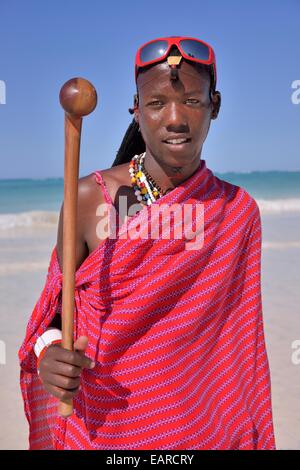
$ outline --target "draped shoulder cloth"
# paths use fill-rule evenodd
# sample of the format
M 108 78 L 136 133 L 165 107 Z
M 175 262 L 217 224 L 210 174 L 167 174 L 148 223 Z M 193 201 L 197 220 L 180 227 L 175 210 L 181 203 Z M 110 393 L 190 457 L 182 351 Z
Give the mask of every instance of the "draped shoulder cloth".
M 253 198 L 243 189 L 218 178 L 206 166 L 204 159 L 190 178 L 122 224 L 117 224 L 116 236 L 101 241 L 98 246 L 84 261 L 76 273 L 74 339 L 82 335 L 88 336 L 89 343 L 86 355 L 96 362 L 94 370 L 84 369 L 81 376 L 81 388 L 74 401 L 74 414 L 66 420 L 57 413 L 58 400 L 46 391 L 38 376 L 36 359 L 33 350 L 37 338 L 45 331 L 61 308 L 62 277 L 55 247 L 52 253 L 44 288 L 30 317 L 24 341 L 19 351 L 21 371 L 21 388 L 29 430 L 29 449 L 128 449 L 132 450 L 153 449 L 275 449 L 271 402 L 270 378 L 263 326 L 260 271 L 261 255 L 261 227 L 259 209 Z

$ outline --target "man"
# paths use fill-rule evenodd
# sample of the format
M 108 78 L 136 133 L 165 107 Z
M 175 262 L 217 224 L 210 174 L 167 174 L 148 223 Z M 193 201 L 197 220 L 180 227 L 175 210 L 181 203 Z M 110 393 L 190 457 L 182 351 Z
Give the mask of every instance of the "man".
M 79 186 L 74 352 L 66 351 L 59 345 L 62 277 L 62 210 L 59 224 L 57 245 L 52 253 L 46 284 L 29 322 L 26 337 L 19 353 L 21 364 L 21 384 L 27 418 L 30 425 L 30 449 L 274 449 L 269 370 L 263 331 L 260 284 L 261 227 L 257 204 L 245 190 L 216 178 L 200 155 L 212 120 L 218 116 L 222 96 L 216 89 L 216 69 L 214 52 L 210 46 L 197 39 L 174 37 L 158 39 L 145 44 L 137 52 L 136 63 L 137 94 L 134 101 L 134 120 L 127 132 L 112 168 L 81 178 Z M 178 236 L 152 236 L 166 221 L 153 216 L 155 209 L 175 207 L 176 216 L 166 212 L 168 221 Z M 67 420 L 57 415 L 58 399 L 74 398 L 74 414 Z M 117 215 L 115 238 L 106 229 L 113 226 L 111 215 Z M 196 210 L 196 215 L 180 219 L 189 206 Z M 105 203 L 111 208 L 104 213 L 98 206 Z M 191 221 L 190 232 L 179 224 Z M 125 214 L 121 196 L 127 197 Z

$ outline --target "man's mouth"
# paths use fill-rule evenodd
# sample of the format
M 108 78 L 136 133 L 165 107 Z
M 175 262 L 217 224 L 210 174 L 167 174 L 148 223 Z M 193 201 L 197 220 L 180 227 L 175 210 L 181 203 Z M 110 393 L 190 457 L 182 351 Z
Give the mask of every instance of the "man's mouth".
M 189 138 L 179 138 L 177 139 L 169 139 L 162 141 L 165 143 L 172 145 L 181 145 L 190 142 L 191 139 Z

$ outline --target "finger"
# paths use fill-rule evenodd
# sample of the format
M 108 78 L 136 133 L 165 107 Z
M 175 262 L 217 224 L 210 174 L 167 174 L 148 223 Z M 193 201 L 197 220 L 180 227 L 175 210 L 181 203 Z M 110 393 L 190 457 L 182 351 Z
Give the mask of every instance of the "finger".
M 88 346 L 88 338 L 85 336 L 81 336 L 75 341 L 74 346 L 74 350 L 77 351 L 80 356 L 88 357 L 84 355 L 84 353 Z M 95 364 L 93 361 L 90 366 L 82 366 L 85 367 L 92 368 L 96 365 Z
M 53 363 L 51 367 L 51 373 L 56 374 L 54 375 L 59 375 L 67 377 L 74 378 L 80 377 L 82 370 L 82 368 L 71 364 L 67 364 L 67 363 L 57 361 L 53 361 Z
M 49 384 L 49 385 L 63 389 L 63 390 L 72 391 L 79 388 L 80 384 L 80 378 L 72 378 L 54 374 L 50 373 L 48 373 L 45 378 L 45 383 Z
M 79 389 L 80 388 L 76 388 L 76 389 L 72 391 L 68 390 L 65 390 L 59 387 L 46 383 L 44 383 L 44 388 L 52 395 L 60 400 L 65 401 L 73 399 L 78 393 Z
M 88 343 L 88 338 L 85 336 L 81 336 L 75 341 L 74 346 L 74 350 L 81 351 L 85 351 L 87 349 Z
M 84 367 L 87 368 L 92 368 L 94 367 L 94 363 L 86 356 L 77 351 L 70 351 L 59 346 L 53 346 L 53 348 L 51 352 L 52 359 L 59 362 L 68 364 L 82 368 Z M 54 350 L 55 347 L 55 352 Z M 48 355 L 47 358 L 48 360 Z

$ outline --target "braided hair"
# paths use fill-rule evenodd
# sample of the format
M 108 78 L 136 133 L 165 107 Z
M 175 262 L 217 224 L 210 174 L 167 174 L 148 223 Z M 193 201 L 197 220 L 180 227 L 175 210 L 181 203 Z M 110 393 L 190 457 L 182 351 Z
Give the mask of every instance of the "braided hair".
M 133 119 L 127 129 L 113 163 L 112 167 L 125 163 L 129 163 L 133 156 L 145 152 L 146 148 L 145 143 L 141 134 L 139 130 L 139 126 L 137 122 Z M 213 87 L 214 80 L 213 77 L 212 67 L 204 64 L 196 63 L 191 64 L 202 74 L 208 74 L 210 78 L 210 93 L 209 91 L 210 100 L 212 99 L 212 95 L 215 90 Z M 172 55 L 181 55 L 181 54 L 177 47 L 173 46 L 171 49 Z M 152 64 L 138 70 L 138 74 L 143 73 L 153 66 Z M 129 113 L 134 114 L 134 108 L 129 108 Z M 179 71 L 176 69 L 177 73 Z
M 143 153 L 146 150 L 145 143 L 139 130 L 139 126 L 137 122 L 133 119 L 128 128 L 123 138 L 122 142 L 112 166 L 112 167 L 118 165 L 125 163 L 130 161 L 134 155 Z M 133 114 L 133 110 L 129 109 L 129 113 Z

